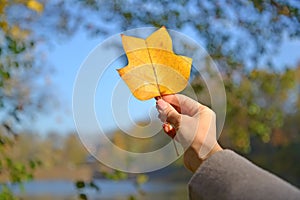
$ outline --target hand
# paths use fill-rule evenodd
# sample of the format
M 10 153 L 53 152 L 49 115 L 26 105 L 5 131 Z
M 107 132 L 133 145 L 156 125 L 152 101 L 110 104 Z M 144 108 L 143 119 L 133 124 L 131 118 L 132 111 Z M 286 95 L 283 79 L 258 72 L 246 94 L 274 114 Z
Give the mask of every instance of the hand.
M 222 150 L 222 149 L 217 142 L 216 137 L 216 118 L 215 114 L 212 110 L 188 97 L 180 94 L 176 94 L 174 95 L 170 95 L 164 96 L 160 99 L 157 100 L 157 107 L 159 114 L 160 121 L 164 122 L 163 127 L 165 132 L 171 137 L 180 143 L 183 147 L 185 151 L 184 156 L 184 163 L 187 168 L 193 172 L 195 172 L 203 161 L 216 152 Z M 172 128 L 167 124 L 165 122 L 171 124 L 173 128 Z

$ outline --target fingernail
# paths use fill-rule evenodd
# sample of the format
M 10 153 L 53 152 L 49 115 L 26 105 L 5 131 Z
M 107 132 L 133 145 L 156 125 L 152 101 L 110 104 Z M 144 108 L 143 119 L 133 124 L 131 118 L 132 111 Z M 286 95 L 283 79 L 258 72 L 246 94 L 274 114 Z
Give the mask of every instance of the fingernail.
M 174 138 L 176 135 L 176 131 L 170 124 L 166 123 L 164 123 L 163 126 L 163 128 L 166 134 L 172 138 Z
M 166 109 L 168 105 L 164 100 L 160 99 L 158 101 L 157 99 L 157 104 L 159 109 L 162 110 Z
M 170 125 L 168 123 L 164 123 L 162 126 L 163 128 L 166 133 L 170 131 Z

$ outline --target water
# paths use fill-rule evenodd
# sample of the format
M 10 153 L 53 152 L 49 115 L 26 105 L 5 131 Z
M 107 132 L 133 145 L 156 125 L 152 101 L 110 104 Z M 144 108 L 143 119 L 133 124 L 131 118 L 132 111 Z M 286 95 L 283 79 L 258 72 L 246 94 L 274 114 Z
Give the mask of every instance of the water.
M 138 199 L 147 200 L 153 199 L 157 200 L 172 199 L 178 199 L 182 200 L 187 199 L 187 187 L 185 183 L 176 183 L 154 182 L 154 181 L 146 183 L 141 186 L 141 193 L 132 181 L 118 181 L 118 182 L 107 180 L 96 180 L 95 183 L 100 189 L 98 192 L 94 189 L 85 189 L 81 191 L 87 195 L 89 200 L 96 200 L 100 199 L 111 200 L 126 200 L 132 195 Z M 73 200 L 77 199 L 79 192 L 76 188 L 73 182 L 69 181 L 60 181 L 57 180 L 53 181 L 38 181 L 26 182 L 24 185 L 24 191 L 17 186 L 13 186 L 11 187 L 13 191 L 17 196 L 21 196 L 25 200 L 43 200 L 53 200 Z

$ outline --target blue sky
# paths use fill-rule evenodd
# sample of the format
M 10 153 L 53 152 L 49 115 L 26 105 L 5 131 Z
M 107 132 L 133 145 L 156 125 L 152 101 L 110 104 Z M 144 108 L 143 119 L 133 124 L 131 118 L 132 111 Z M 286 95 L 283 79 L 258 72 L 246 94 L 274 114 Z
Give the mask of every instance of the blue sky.
M 43 134 L 50 132 L 55 132 L 64 134 L 75 130 L 72 113 L 72 99 L 73 85 L 76 78 L 76 75 L 82 63 L 94 48 L 106 38 L 93 38 L 87 37 L 85 33 L 77 33 L 74 37 L 69 40 L 64 42 L 56 43 L 55 47 L 48 53 L 48 60 L 51 65 L 55 67 L 55 71 L 51 76 L 53 91 L 54 89 L 56 97 L 60 103 L 58 107 L 51 109 L 53 112 L 45 114 L 39 114 L 35 121 L 33 123 L 29 123 L 24 127 L 35 130 Z M 291 41 L 285 40 L 282 46 L 279 47 L 279 54 L 274 56 L 278 69 L 284 65 L 295 66 L 300 59 L 300 41 Z M 154 101 L 141 102 L 131 98 L 130 102 L 135 105 L 130 112 L 136 121 L 143 116 L 147 115 L 154 105 Z M 118 81 L 119 78 L 117 72 L 113 70 L 109 70 L 107 77 L 111 77 L 113 81 Z M 106 128 L 110 129 L 114 128 L 113 123 L 108 123 Z M 101 109 L 101 106 L 97 108 L 97 104 L 96 109 Z
M 51 109 L 53 112 L 47 114 L 43 113 L 39 114 L 35 121 L 33 123 L 33 127 L 30 123 L 30 127 L 39 132 L 44 134 L 52 131 L 60 133 L 67 133 L 71 131 L 75 130 L 72 114 L 72 97 L 73 85 L 78 71 L 82 63 L 89 53 L 91 51 L 95 48 L 97 44 L 103 40 L 98 38 L 96 39 L 87 38 L 85 34 L 77 34 L 71 39 L 63 42 L 55 43 L 55 46 L 49 51 L 48 56 L 48 60 L 50 65 L 54 67 L 54 72 L 51 76 L 52 90 L 54 90 L 56 97 L 59 102 L 59 106 L 57 108 Z

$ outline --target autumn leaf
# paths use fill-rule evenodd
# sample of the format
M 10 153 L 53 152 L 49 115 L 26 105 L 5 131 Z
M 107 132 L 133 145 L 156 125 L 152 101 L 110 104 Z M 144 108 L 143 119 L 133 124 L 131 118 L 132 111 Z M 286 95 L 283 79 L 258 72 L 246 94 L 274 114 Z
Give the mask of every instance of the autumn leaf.
M 123 35 L 122 36 L 122 43 L 128 59 L 128 65 L 125 67 L 117 70 L 119 74 L 128 86 L 134 96 L 140 100 L 147 100 L 156 97 L 168 94 L 173 94 L 182 91 L 187 85 L 190 74 L 192 59 L 184 56 L 174 54 L 172 47 L 172 40 L 165 27 L 162 27 L 145 39 Z
M 27 7 L 31 9 L 32 10 L 37 11 L 35 12 L 40 13 L 42 12 L 44 8 L 43 4 L 35 0 L 29 0 L 27 3 Z

